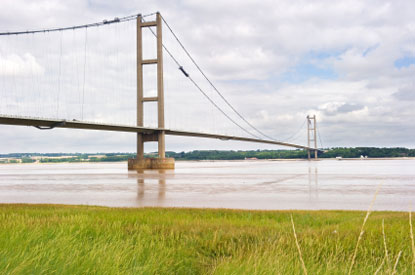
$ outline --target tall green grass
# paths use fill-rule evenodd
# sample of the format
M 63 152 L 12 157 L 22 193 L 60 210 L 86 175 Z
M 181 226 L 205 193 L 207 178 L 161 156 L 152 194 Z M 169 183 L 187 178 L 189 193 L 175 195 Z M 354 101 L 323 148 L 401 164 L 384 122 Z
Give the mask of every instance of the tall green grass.
M 31 205 L 0 205 L 0 273 L 5 274 L 300 274 L 304 273 L 299 253 L 299 247 L 308 274 L 348 274 L 366 212 L 344 211 L 256 211 L 152 208 L 128 209 L 79 206 Z M 414 258 L 408 213 L 392 212 L 373 212 L 367 220 L 356 254 L 351 274 L 392 274 L 396 263 L 396 274 L 411 274 Z M 384 260 L 387 247 L 388 263 Z M 383 219 L 385 234 L 381 233 Z M 294 223 L 296 235 L 292 234 Z

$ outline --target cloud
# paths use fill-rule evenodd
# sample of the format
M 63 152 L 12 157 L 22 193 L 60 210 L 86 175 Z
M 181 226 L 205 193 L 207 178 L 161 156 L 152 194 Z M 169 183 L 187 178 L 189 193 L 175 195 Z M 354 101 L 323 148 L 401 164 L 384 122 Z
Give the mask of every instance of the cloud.
M 415 101 L 415 85 L 413 84 L 412 84 L 399 89 L 396 93 L 393 94 L 393 96 L 399 100 L 404 101 Z
M 359 111 L 364 109 L 368 107 L 362 105 L 353 103 L 337 102 L 329 102 L 319 106 L 319 110 L 323 111 L 325 115 L 332 116 L 339 114 L 345 114 Z
M 252 49 L 246 48 L 230 48 L 223 52 L 212 53 L 209 64 L 214 72 L 215 70 L 215 77 L 220 80 L 264 80 L 270 77 L 271 74 L 276 73 L 272 70 L 277 63 L 282 67 L 290 62 L 286 59 L 275 56 L 273 52 L 269 51 L 268 52 L 261 48 L 257 47 Z
M 33 55 L 29 53 L 26 53 L 21 56 L 15 54 L 5 55 L 4 56 L 0 54 L 0 64 L 2 64 L 0 68 L 0 76 L 22 76 L 39 75 L 43 75 L 45 71 L 44 67 L 41 66 Z

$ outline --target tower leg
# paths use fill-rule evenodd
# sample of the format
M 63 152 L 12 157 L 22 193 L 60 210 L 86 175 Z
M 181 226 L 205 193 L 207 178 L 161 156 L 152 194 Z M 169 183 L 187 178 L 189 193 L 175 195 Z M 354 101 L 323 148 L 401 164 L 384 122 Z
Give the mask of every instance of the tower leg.
M 144 144 L 143 135 L 141 134 L 137 134 L 137 159 L 144 159 Z
M 158 155 L 160 159 L 165 158 L 165 135 L 164 131 L 161 131 L 158 135 Z

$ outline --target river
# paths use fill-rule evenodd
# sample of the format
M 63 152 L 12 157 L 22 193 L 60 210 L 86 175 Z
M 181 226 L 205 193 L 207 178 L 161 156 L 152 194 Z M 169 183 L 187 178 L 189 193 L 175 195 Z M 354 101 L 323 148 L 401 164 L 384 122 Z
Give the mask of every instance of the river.
M 176 161 L 176 169 L 172 171 L 147 171 L 143 173 L 128 171 L 126 163 L 71 163 L 49 164 L 18 164 L 0 165 L 0 203 L 72 204 L 109 206 L 114 207 L 143 207 L 147 206 L 172 207 L 257 209 L 277 210 L 282 209 L 304 209 L 311 210 L 324 209 L 367 210 L 378 188 L 379 190 L 373 209 L 378 210 L 408 211 L 415 202 L 415 159 L 377 160 L 363 159 L 365 160 L 275 161 Z

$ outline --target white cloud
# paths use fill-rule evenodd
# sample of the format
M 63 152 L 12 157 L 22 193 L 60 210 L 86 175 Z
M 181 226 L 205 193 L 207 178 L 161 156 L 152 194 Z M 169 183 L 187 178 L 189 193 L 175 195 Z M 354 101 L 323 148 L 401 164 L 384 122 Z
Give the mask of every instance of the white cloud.
M 277 63 L 282 67 L 286 66 L 289 62 L 280 58 L 280 60 L 271 52 L 266 52 L 260 48 L 249 49 L 241 48 L 231 48 L 223 52 L 213 53 L 209 61 L 209 65 L 214 72 L 218 80 L 242 80 L 246 79 L 263 80 L 267 79 L 272 73 Z
M 21 56 L 14 54 L 6 55 L 2 55 L 0 52 L 0 76 L 22 76 L 39 75 L 43 75 L 45 71 L 44 66 L 40 65 L 34 56 L 29 53 L 26 53 Z

